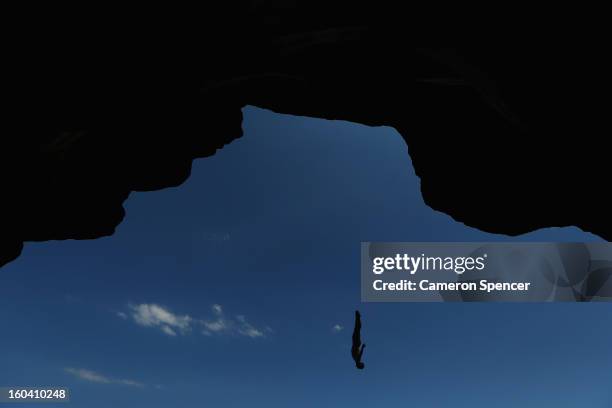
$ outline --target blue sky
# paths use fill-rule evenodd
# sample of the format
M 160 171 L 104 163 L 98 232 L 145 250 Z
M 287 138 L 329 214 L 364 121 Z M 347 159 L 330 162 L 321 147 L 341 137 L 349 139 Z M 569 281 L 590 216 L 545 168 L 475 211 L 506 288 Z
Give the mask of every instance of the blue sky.
M 351 123 L 280 115 L 252 107 L 244 108 L 244 137 L 223 148 L 213 157 L 195 161 L 191 178 L 181 187 L 147 193 L 133 193 L 126 203 L 127 216 L 114 236 L 97 240 L 27 244 L 22 257 L 0 270 L 0 385 L 59 385 L 72 389 L 71 407 L 350 407 L 395 406 L 444 407 L 612 407 L 612 329 L 610 304 L 379 304 L 360 304 L 359 254 L 361 241 L 593 241 L 599 239 L 575 228 L 549 229 L 514 238 L 484 233 L 465 226 L 424 205 L 403 139 L 392 129 L 367 127 Z M 366 370 L 356 371 L 349 355 L 353 310 L 362 310 Z

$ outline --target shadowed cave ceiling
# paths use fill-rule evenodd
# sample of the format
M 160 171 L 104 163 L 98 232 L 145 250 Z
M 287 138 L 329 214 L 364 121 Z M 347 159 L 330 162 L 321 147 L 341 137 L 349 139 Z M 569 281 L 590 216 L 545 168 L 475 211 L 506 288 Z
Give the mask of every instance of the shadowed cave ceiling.
M 325 5 L 253 1 L 242 10 L 209 10 L 214 21 L 199 25 L 182 24 L 178 30 L 159 30 L 159 24 L 144 23 L 135 30 L 109 34 L 109 28 L 85 25 L 82 30 L 23 26 L 21 42 L 8 48 L 4 132 L 0 142 L 0 225 L 0 266 L 18 257 L 24 242 L 71 239 L 92 239 L 112 234 L 125 215 L 122 204 L 131 191 L 151 191 L 179 185 L 188 179 L 193 159 L 214 155 L 217 149 L 242 136 L 242 106 L 252 105 L 283 113 L 394 127 L 404 137 L 427 205 L 466 224 L 488 232 L 517 235 L 545 227 L 574 225 L 609 240 L 612 236 L 608 202 L 604 199 L 610 172 L 608 103 L 597 98 L 606 88 L 596 79 L 606 66 L 600 55 L 585 47 L 540 45 L 533 41 L 451 48 L 416 48 L 408 28 L 384 24 L 385 11 Z

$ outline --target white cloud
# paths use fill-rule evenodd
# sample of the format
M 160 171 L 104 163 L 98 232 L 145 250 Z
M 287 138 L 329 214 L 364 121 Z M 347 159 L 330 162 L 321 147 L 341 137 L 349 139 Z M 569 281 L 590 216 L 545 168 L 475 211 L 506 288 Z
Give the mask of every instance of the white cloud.
M 175 336 L 177 335 L 175 331 L 171 328 L 168 326 L 162 326 L 162 328 L 161 328 L 164 333 L 171 336 Z
M 249 323 L 247 322 L 245 317 L 241 315 L 235 317 L 239 324 L 238 330 L 239 334 L 249 337 L 254 338 L 260 337 L 264 337 L 264 333 L 261 330 L 257 329 Z
M 164 333 L 171 336 L 176 336 L 178 332 L 182 334 L 190 331 L 193 319 L 187 315 L 180 316 L 173 313 L 164 307 L 154 304 L 140 304 L 138 305 L 130 305 L 131 315 L 134 321 L 141 326 L 150 327 L 157 327 Z
M 343 330 L 345 328 L 339 324 L 335 324 L 332 328 L 332 331 L 336 333 L 337 333 Z
M 202 323 L 208 331 L 215 333 L 221 332 L 229 329 L 229 325 L 228 324 L 224 319 L 220 318 L 219 319 L 212 321 L 203 321 Z
M 123 379 L 121 380 L 116 380 L 114 381 L 115 383 L 129 386 L 140 387 L 144 387 L 144 384 L 141 383 L 133 380 L 129 380 Z
M 264 337 L 264 333 L 261 331 L 251 326 L 247 327 L 241 328 L 239 330 L 239 334 L 252 338 Z
M 84 369 L 66 368 L 65 371 L 79 378 L 90 382 L 103 383 L 109 383 L 112 381 L 106 377 L 92 371 Z
M 202 333 L 207 336 L 211 336 L 217 334 L 230 334 L 243 336 L 251 338 L 265 337 L 264 331 L 259 329 L 250 324 L 243 315 L 237 315 L 235 319 L 229 318 L 225 316 L 222 306 L 214 303 L 212 310 L 215 317 L 213 320 L 202 320 L 201 322 L 204 327 Z M 264 330 L 271 333 L 273 331 L 268 327 Z
M 217 303 L 211 306 L 212 317 L 205 319 L 195 319 L 188 315 L 179 315 L 175 314 L 165 307 L 155 304 L 143 304 L 133 305 L 129 304 L 130 316 L 122 312 L 116 313 L 120 318 L 127 319 L 131 316 L 134 322 L 145 327 L 153 327 L 157 328 L 167 335 L 174 337 L 180 334 L 185 334 L 191 331 L 194 325 L 200 325 L 202 334 L 207 336 L 220 335 L 237 335 L 252 338 L 259 338 L 266 337 L 266 333 L 272 333 L 273 331 L 270 327 L 266 326 L 262 329 L 256 327 L 248 321 L 244 315 L 237 315 L 234 319 L 225 315 L 223 307 Z
M 214 304 L 212 307 L 214 313 L 218 315 L 221 315 L 223 312 L 222 306 L 218 304 Z
M 145 385 L 134 380 L 120 379 L 116 379 L 109 377 L 103 375 L 90 370 L 77 368 L 65 368 L 66 372 L 82 380 L 95 383 L 104 384 L 117 384 L 129 386 L 139 387 L 143 387 Z

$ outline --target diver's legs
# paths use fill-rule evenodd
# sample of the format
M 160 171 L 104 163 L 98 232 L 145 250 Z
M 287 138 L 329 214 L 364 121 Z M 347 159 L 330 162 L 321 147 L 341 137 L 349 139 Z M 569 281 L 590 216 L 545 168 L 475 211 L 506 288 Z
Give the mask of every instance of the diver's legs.
M 358 310 L 355 313 L 355 322 L 353 334 L 352 338 L 353 340 L 353 344 L 357 344 L 357 345 L 361 344 L 360 336 L 361 324 L 360 314 Z

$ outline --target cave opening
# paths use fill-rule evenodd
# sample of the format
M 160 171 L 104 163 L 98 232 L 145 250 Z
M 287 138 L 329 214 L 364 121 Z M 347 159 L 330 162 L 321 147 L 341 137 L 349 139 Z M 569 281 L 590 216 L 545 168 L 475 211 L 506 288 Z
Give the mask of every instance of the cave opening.
M 445 405 L 447 396 L 428 393 L 431 386 L 460 387 L 464 392 L 452 398 L 490 406 L 501 386 L 515 388 L 516 394 L 553 395 L 539 385 L 543 375 L 553 376 L 560 357 L 575 369 L 554 382 L 554 388 L 580 386 L 584 396 L 592 389 L 581 380 L 587 371 L 591 377 L 606 375 L 605 368 L 572 349 L 573 341 L 583 341 L 581 333 L 599 331 L 589 344 L 594 356 L 607 350 L 612 331 L 600 323 L 608 311 L 595 305 L 587 311 L 560 304 L 527 312 L 526 305 L 482 305 L 362 304 L 359 308 L 367 320 L 368 376 L 355 377 L 348 350 L 353 311 L 359 302 L 359 242 L 364 241 L 399 241 L 596 240 L 575 228 L 547 229 L 516 238 L 485 233 L 463 225 L 425 205 L 403 138 L 391 128 L 284 115 L 251 106 L 244 108 L 244 135 L 210 157 L 194 161 L 191 176 L 182 186 L 154 192 L 132 193 L 125 205 L 127 216 L 113 236 L 87 241 L 28 243 L 21 257 L 3 268 L 0 274 L 0 318 L 7 328 L 0 340 L 3 353 L 0 384 L 16 382 L 61 383 L 101 405 L 121 396 L 148 406 L 193 406 L 207 389 L 207 402 L 214 406 L 245 405 L 250 401 L 268 401 L 267 406 L 317 406 L 322 395 L 332 406 L 348 406 L 366 401 L 376 387 L 379 406 L 395 406 L 392 399 L 398 388 L 411 384 L 413 403 L 418 406 Z M 485 375 L 489 368 L 503 364 L 508 379 Z M 497 356 L 495 362 L 484 359 L 474 364 L 473 355 Z M 552 353 L 546 338 L 566 339 L 556 343 Z M 462 344 L 463 352 L 457 354 L 455 344 Z M 526 342 L 524 333 L 529 331 L 532 342 Z M 567 319 L 572 319 L 572 330 L 567 330 Z

